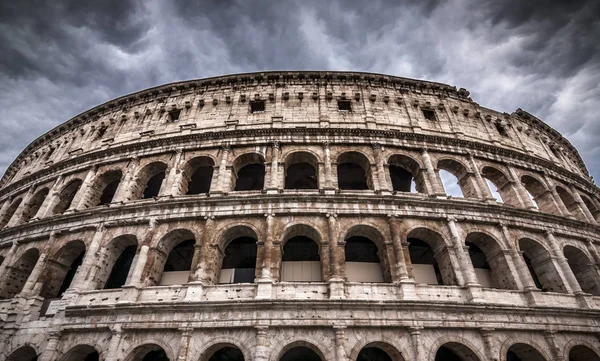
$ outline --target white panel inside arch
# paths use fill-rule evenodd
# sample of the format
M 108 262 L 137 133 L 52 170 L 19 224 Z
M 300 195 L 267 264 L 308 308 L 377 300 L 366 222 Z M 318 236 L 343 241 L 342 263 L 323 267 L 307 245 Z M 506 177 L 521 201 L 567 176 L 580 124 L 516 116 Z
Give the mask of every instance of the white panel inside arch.
M 412 264 L 413 276 L 416 283 L 437 285 L 438 283 L 433 265 L 427 264 Z
M 159 286 L 173 285 L 178 285 L 187 284 L 189 279 L 190 271 L 170 271 L 168 272 L 163 272 Z
M 346 272 L 347 278 L 349 282 L 383 282 L 383 276 L 380 263 L 354 262 L 346 262 Z
M 282 281 L 296 281 L 317 282 L 321 282 L 321 265 L 319 261 L 282 261 L 281 278 Z
M 483 269 L 475 268 L 475 273 L 479 284 L 483 287 L 489 288 L 493 288 L 493 281 L 491 275 L 491 270 L 487 269 Z

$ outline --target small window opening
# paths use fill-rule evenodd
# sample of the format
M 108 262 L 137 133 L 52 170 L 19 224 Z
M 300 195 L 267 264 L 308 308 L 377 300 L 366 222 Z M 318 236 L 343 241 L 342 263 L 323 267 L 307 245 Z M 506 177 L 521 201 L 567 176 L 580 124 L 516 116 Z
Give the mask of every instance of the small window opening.
M 143 199 L 146 199 L 158 196 L 161 188 L 162 183 L 165 177 L 165 172 L 160 172 L 162 173 L 157 174 L 151 178 L 148 182 L 143 195 Z
M 256 100 L 250 102 L 250 107 L 251 113 L 262 112 L 266 111 L 265 110 L 265 101 L 263 100 Z
M 422 109 L 422 112 L 425 118 L 426 119 L 430 121 L 435 121 L 437 120 L 436 115 L 434 110 L 430 109 Z
M 115 180 L 108 184 L 105 188 L 101 196 L 99 205 L 103 205 L 111 203 L 118 187 L 120 182 L 120 180 Z
M 506 127 L 499 122 L 495 122 L 497 123 L 494 123 L 497 130 L 500 135 L 504 137 L 508 137 L 508 133 L 507 132 Z
M 338 110 L 341 111 L 345 111 L 350 112 L 351 110 L 351 104 L 350 100 L 338 100 Z
M 170 119 L 172 122 L 176 122 L 179 120 L 181 111 L 180 109 L 176 109 L 178 110 L 173 110 L 169 112 Z

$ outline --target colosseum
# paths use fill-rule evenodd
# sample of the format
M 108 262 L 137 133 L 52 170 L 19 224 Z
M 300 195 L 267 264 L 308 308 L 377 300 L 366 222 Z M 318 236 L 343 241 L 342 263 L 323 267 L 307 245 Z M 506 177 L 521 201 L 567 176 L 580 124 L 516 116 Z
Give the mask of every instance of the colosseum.
M 600 361 L 600 194 L 576 149 L 554 129 L 523 109 L 507 114 L 478 105 L 466 90 L 443 84 L 370 73 L 342 72 L 267 72 L 225 76 L 163 85 L 111 100 L 72 118 L 32 142 L 8 168 L 0 184 L 0 360 L 25 361 L 581 361 Z

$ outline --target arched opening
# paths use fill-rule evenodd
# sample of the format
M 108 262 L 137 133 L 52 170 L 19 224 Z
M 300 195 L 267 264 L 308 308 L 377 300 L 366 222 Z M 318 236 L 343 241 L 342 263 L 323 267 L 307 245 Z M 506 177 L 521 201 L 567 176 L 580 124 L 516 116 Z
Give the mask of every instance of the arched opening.
M 159 285 L 175 285 L 188 283 L 191 269 L 194 252 L 195 240 L 193 239 L 188 239 L 180 242 L 172 249 L 168 256 L 164 265 L 162 276 Z
M 43 188 L 35 193 L 31 199 L 28 203 L 23 212 L 21 218 L 20 223 L 26 223 L 33 218 L 34 218 L 37 213 L 42 205 L 47 196 L 49 192 L 49 188 Z
M 136 237 L 131 235 L 125 235 L 113 239 L 107 246 L 104 252 L 104 264 L 110 267 L 111 263 L 110 273 L 107 274 L 108 267 L 106 267 L 102 270 L 99 270 L 97 284 L 105 289 L 114 289 L 119 288 L 126 284 L 137 250 L 138 246 Z
M 72 348 L 63 356 L 58 361 L 99 361 L 99 354 L 97 350 L 93 347 L 89 345 L 79 345 Z
M 456 275 L 451 260 L 449 252 L 441 235 L 435 232 L 425 228 L 418 228 L 413 230 L 408 234 L 407 241 L 409 244 L 409 252 L 413 279 L 418 283 L 438 285 L 457 285 Z
M 600 297 L 600 277 L 594 265 L 583 251 L 575 247 L 567 245 L 563 251 L 568 263 L 580 286 L 583 292 L 589 293 Z
M 571 214 L 575 217 L 580 220 L 587 221 L 586 217 L 582 212 L 580 208 L 578 203 L 569 191 L 562 187 L 556 185 L 556 190 L 561 200 L 569 212 Z
M 370 169 L 371 168 L 369 160 L 364 154 L 357 152 L 347 152 L 339 155 L 337 162 L 337 166 L 338 188 L 342 190 L 364 190 L 373 189 L 373 186 Z
M 399 351 L 390 345 L 382 342 L 376 342 L 365 345 L 360 351 L 355 361 L 404 361 L 403 357 Z
M 184 178 L 185 188 L 184 193 L 188 195 L 192 195 L 206 193 L 210 191 L 213 176 L 214 162 L 211 158 L 204 156 L 196 157 L 188 161 L 184 168 Z
M 206 350 L 200 358 L 200 361 L 245 361 L 244 356 L 240 349 L 234 345 L 230 344 L 218 344 L 210 347 Z
M 487 166 L 482 168 L 482 176 L 485 180 L 492 195 L 496 200 L 497 202 L 519 207 L 520 205 L 516 191 L 508 178 L 502 172 L 495 168 Z
M 58 196 L 58 201 L 52 210 L 52 214 L 62 214 L 70 207 L 75 196 L 82 184 L 82 182 L 79 178 L 68 183 L 60 192 Z
M 399 192 L 424 193 L 426 192 L 423 176 L 419 164 L 413 159 L 404 155 L 393 155 L 388 159 L 389 171 L 392 185 L 392 189 Z
M 244 154 L 236 158 L 233 164 L 234 187 L 234 191 L 241 191 L 262 190 L 264 187 L 265 172 L 264 157 L 257 153 L 247 153 L 249 154 Z
M 478 281 L 483 287 L 487 287 L 503 289 L 517 289 L 517 284 L 510 269 L 505 255 L 497 241 L 484 233 L 476 232 L 467 235 L 465 244 L 469 247 L 469 253 Z
M 453 342 L 449 342 L 439 347 L 436 353 L 435 361 L 479 361 L 479 359 L 475 353 L 471 349 L 466 346 L 459 343 Z
M 6 360 L 7 361 L 36 361 L 38 360 L 38 356 L 36 352 L 32 347 L 28 346 L 22 346 L 11 353 Z
M 523 238 L 519 242 L 519 247 L 522 252 L 523 258 L 529 270 L 531 276 L 536 286 L 542 291 L 566 293 L 565 287 L 553 263 L 549 251 L 537 242 L 530 239 Z
M 530 346 L 526 344 L 520 343 L 516 343 L 510 347 L 507 353 L 506 361 L 547 361 L 537 350 Z
M 284 189 L 318 189 L 318 178 L 317 174 L 318 164 L 316 157 L 310 153 L 306 152 L 295 152 L 288 156 L 285 162 L 285 180 Z
M 290 349 L 286 352 L 283 355 L 279 360 L 282 361 L 323 361 L 323 359 L 314 351 L 311 348 L 303 346 L 299 346 Z
M 170 361 L 166 353 L 163 348 L 155 344 L 145 344 L 135 348 L 126 360 L 127 361 Z
M 438 161 L 437 168 L 439 171 L 439 175 L 445 190 L 446 194 L 456 197 L 477 198 L 478 194 L 474 177 L 462 163 L 451 159 L 443 159 Z
M 600 357 L 594 351 L 587 347 L 582 345 L 573 346 L 569 352 L 569 361 L 600 361 Z
M 580 196 L 582 200 L 594 219 L 597 221 L 600 219 L 600 210 L 596 205 L 587 195 L 581 194 Z
M 16 211 L 22 201 L 22 198 L 18 198 L 12 201 L 12 202 L 0 219 L 0 229 L 4 228 L 8 223 Z
M 369 226 L 358 225 L 351 228 L 346 235 L 345 240 L 345 245 L 346 275 L 348 281 L 353 282 L 391 282 L 391 274 L 385 249 L 383 236 L 375 229 Z
M 250 236 L 242 236 L 234 239 L 230 242 L 225 249 L 225 255 L 223 259 L 221 270 L 219 278 L 219 283 L 223 284 L 232 283 L 253 283 L 256 275 L 257 245 L 257 238 Z
M 42 287 L 40 292 L 40 296 L 49 299 L 53 299 L 60 298 L 64 292 L 68 289 L 77 271 L 83 260 L 86 249 L 85 245 L 82 241 L 76 240 L 68 243 L 58 250 L 46 263 L 45 269 L 41 277 Z
M 523 185 L 529 194 L 533 202 L 538 209 L 543 212 L 553 214 L 560 214 L 557 208 L 551 191 L 546 188 L 541 182 L 532 176 L 525 175 L 520 179 Z
M 288 281 L 320 282 L 322 274 L 319 247 L 317 243 L 310 237 L 300 235 L 289 238 L 284 244 L 282 258 L 281 281 Z
M 166 175 L 167 165 L 162 162 L 153 162 L 143 167 L 139 172 L 136 178 L 136 182 L 132 183 L 131 193 L 132 191 L 131 200 L 142 199 L 147 199 L 155 197 L 159 195 Z
M 4 263 L 5 257 L 4 256 L 0 256 L 0 265 L 2 265 L 3 261 Z
M 9 299 L 20 293 L 37 262 L 39 257 L 39 252 L 37 248 L 32 248 L 23 253 L 23 255 L 12 265 L 7 267 L 6 272 L 6 277 L 2 286 L 0 289 L 0 299 Z
M 106 172 L 100 176 L 96 182 L 95 186 L 91 188 L 90 204 L 93 206 L 98 205 L 103 205 L 110 204 L 113 200 L 115 194 L 120 183 L 122 176 L 122 172 L 119 170 L 112 170 Z

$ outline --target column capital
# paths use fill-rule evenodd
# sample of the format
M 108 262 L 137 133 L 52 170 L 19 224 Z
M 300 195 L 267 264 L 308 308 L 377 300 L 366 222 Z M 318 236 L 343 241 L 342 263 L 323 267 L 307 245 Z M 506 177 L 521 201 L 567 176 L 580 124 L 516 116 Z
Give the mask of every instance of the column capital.
M 373 149 L 376 150 L 380 150 L 382 149 L 382 145 L 381 144 L 377 142 L 374 142 L 371 144 Z
M 277 140 L 273 142 L 272 147 L 275 149 L 280 149 L 281 144 L 280 141 Z
M 221 150 L 223 150 L 225 152 L 229 152 L 231 149 L 231 145 L 228 143 L 226 142 L 221 145 Z
M 331 145 L 332 144 L 328 141 L 324 141 L 323 140 L 322 145 L 325 149 L 330 149 Z

